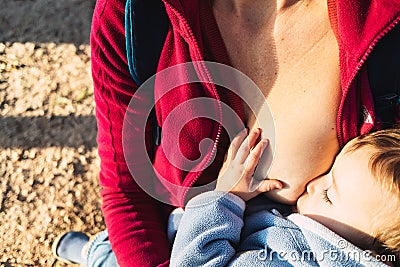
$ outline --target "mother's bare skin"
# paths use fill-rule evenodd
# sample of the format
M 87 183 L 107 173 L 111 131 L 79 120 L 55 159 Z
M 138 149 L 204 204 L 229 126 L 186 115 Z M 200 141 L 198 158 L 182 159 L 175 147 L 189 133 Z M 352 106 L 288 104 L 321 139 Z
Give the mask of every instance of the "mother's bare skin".
M 284 182 L 284 189 L 267 193 L 276 200 L 293 203 L 304 190 L 306 183 L 329 169 L 339 148 L 336 131 L 336 120 L 341 94 L 340 86 L 338 45 L 330 25 L 326 0 L 311 0 L 307 1 L 287 0 L 266 1 L 262 0 L 214 0 L 213 5 L 214 13 L 233 66 L 248 75 L 261 89 L 271 109 L 274 118 L 276 130 L 276 151 L 269 178 L 277 179 Z M 262 119 L 262 108 L 266 100 L 248 97 L 254 101 L 249 103 L 256 114 L 252 114 L 246 107 L 247 126 L 251 129 L 259 126 L 254 117 Z M 243 93 L 252 94 L 243 88 Z

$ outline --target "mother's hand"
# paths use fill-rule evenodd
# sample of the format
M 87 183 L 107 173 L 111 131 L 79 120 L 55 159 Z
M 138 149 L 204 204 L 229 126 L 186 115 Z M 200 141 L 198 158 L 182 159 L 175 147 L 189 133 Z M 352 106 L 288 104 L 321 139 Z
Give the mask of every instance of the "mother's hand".
M 258 141 L 261 131 L 262 130 L 258 128 L 251 131 L 247 137 L 247 129 L 242 130 L 232 141 L 227 153 L 225 162 L 220 172 L 215 190 L 218 191 L 230 192 L 240 197 L 245 201 L 249 200 L 261 193 L 282 188 L 282 183 L 277 180 L 266 180 L 258 181 L 252 178 L 260 158 L 264 150 L 269 144 L 268 139 L 262 139 Z M 259 183 L 253 191 L 254 183 Z

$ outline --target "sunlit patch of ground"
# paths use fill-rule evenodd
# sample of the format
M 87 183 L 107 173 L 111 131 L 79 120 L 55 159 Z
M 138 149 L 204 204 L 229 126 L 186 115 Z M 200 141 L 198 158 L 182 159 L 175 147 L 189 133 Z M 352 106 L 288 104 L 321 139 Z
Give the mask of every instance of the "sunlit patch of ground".
M 96 145 L 96 124 L 94 116 L 93 88 L 90 71 L 89 30 L 94 1 L 67 0 L 63 1 L 38 0 L 26 1 L 11 0 L 2 1 L 0 15 L 0 178 L 0 266 L 46 266 L 63 265 L 53 259 L 51 252 L 51 244 L 57 235 L 68 230 L 79 230 L 93 234 L 105 228 L 100 210 L 101 202 L 99 196 L 98 176 L 99 164 Z

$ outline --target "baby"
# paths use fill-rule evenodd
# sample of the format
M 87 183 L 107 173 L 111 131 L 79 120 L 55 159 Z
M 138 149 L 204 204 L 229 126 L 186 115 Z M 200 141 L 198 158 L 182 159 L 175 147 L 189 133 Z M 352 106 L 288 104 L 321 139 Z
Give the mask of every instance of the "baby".
M 246 138 L 247 133 L 243 130 L 232 142 L 227 155 L 228 167 L 220 173 L 215 191 L 207 192 L 194 197 L 188 202 L 178 228 L 171 255 L 171 266 L 354 266 L 387 266 L 384 262 L 395 262 L 400 249 L 400 129 L 383 130 L 356 138 L 349 142 L 338 155 L 330 172 L 311 181 L 297 202 L 297 212 L 284 217 L 275 209 L 248 209 L 245 202 L 263 192 L 281 188 L 282 184 L 278 181 L 264 180 L 255 191 L 249 190 L 253 181 L 252 176 L 263 151 L 268 144 L 267 140 L 258 141 L 260 129 L 252 131 Z

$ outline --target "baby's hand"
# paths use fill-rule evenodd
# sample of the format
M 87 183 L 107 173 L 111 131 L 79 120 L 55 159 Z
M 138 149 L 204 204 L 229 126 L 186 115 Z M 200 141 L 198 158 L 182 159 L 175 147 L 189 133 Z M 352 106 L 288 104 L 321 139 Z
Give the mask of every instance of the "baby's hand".
M 261 139 L 258 143 L 257 141 L 261 131 L 260 129 L 252 130 L 246 139 L 247 131 L 245 128 L 232 141 L 226 156 L 226 161 L 220 172 L 215 190 L 219 191 L 230 192 L 240 197 L 245 201 L 249 200 L 261 193 L 282 188 L 282 183 L 277 180 L 262 180 L 255 190 L 250 190 L 255 170 L 262 153 L 269 143 L 267 139 Z

